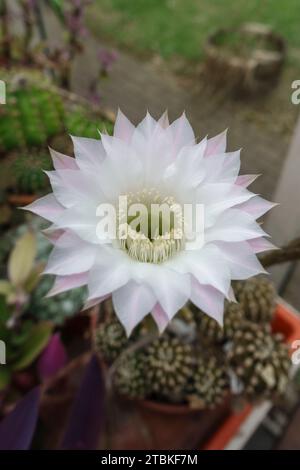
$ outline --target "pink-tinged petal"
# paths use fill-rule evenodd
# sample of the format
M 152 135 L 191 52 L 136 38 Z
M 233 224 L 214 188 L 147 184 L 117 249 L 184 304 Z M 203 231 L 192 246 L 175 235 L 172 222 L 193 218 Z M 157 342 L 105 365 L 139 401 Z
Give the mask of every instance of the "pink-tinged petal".
M 182 148 L 179 152 L 175 161 L 172 162 L 166 169 L 163 177 L 171 182 L 173 178 L 176 185 L 180 177 L 180 186 L 187 188 L 194 188 L 198 186 L 205 177 L 205 169 L 202 164 L 202 159 L 205 149 L 206 143 L 205 139 L 195 146 L 187 146 Z
M 57 333 L 52 336 L 47 346 L 41 355 L 38 361 L 37 367 L 40 378 L 43 380 L 50 378 L 66 365 L 67 361 L 67 354 L 64 346 L 60 339 L 60 335 L 61 334 Z
M 111 297 L 110 295 L 111 294 L 107 295 L 88 300 L 84 305 L 81 311 L 84 311 L 102 303 L 104 301 Z
M 130 143 L 135 128 L 131 122 L 128 119 L 122 112 L 119 108 L 114 128 L 114 136 L 128 143 Z
M 202 285 L 197 281 L 193 277 L 192 282 L 191 300 L 199 309 L 203 311 L 212 318 L 216 320 L 221 327 L 223 327 L 224 305 L 224 295 L 210 285 Z M 201 312 L 198 313 L 201 315 Z
M 277 249 L 279 248 L 275 246 L 275 245 L 268 240 L 262 237 L 250 240 L 247 241 L 247 242 L 255 253 L 259 253 L 265 251 Z
M 86 285 L 88 281 L 88 272 L 83 272 L 85 273 L 80 273 L 72 275 L 66 276 L 57 276 L 55 280 L 54 284 L 50 291 L 48 293 L 46 297 L 51 297 L 60 293 L 63 292 L 79 287 Z
M 158 122 L 163 129 L 167 129 L 165 128 L 169 127 L 169 122 L 168 113 L 166 110 L 159 119 Z
M 95 170 L 100 168 L 102 162 L 105 157 L 105 152 L 101 140 L 71 136 L 73 142 L 76 161 L 79 167 L 83 169 L 88 168 L 95 168 Z
M 152 137 L 154 133 L 157 128 L 157 121 L 152 117 L 148 111 L 147 112 L 146 117 L 139 123 L 137 127 L 137 131 L 139 132 L 148 140 Z
M 55 170 L 68 169 L 78 170 L 78 167 L 76 163 L 76 160 L 72 157 L 67 156 L 56 151 L 49 147 L 49 149 L 52 159 Z
M 221 174 L 220 177 L 225 178 L 235 178 L 238 174 L 240 170 L 241 160 L 240 161 L 240 156 L 241 150 L 237 150 L 239 151 L 231 152 L 227 152 L 224 161 Z
M 212 138 L 208 139 L 205 155 L 205 157 L 208 157 L 213 155 L 225 153 L 226 152 L 227 140 L 227 128 L 226 130 L 216 136 Z
M 139 284 L 131 280 L 130 282 L 113 293 L 112 298 L 115 311 L 118 317 L 125 329 L 128 337 L 137 324 L 141 322 L 146 315 L 152 311 L 156 302 L 155 296 L 149 288 L 143 284 Z
M 231 302 L 237 303 L 237 301 L 233 288 L 230 286 L 227 296 L 228 301 Z
M 278 205 L 277 203 L 273 203 L 264 199 L 263 198 L 259 196 L 255 196 L 255 197 L 249 200 L 238 205 L 236 208 L 246 212 L 247 213 L 251 215 L 256 219 L 260 217 L 270 210 L 274 207 Z
M 246 279 L 253 276 L 266 272 L 259 261 L 255 255 L 247 242 L 232 243 L 228 242 L 217 242 L 217 246 L 219 249 L 219 256 L 225 261 L 229 268 L 231 273 L 231 278 L 236 280 L 241 279 Z
M 240 210 L 234 209 L 227 209 L 217 220 L 214 226 L 208 229 L 205 234 L 205 238 L 207 243 L 215 241 L 219 241 L 238 242 L 260 237 L 268 236 L 260 226 L 255 221 L 252 216 Z
M 209 284 L 226 296 L 229 289 L 231 280 L 229 267 L 223 259 L 218 248 L 212 244 L 204 246 L 201 250 L 186 252 L 180 267 L 180 269 L 192 274 L 197 281 L 201 284 Z
M 190 146 L 195 144 L 195 136 L 192 128 L 189 122 L 186 117 L 184 112 L 181 117 L 176 120 L 171 124 L 167 130 L 167 132 L 170 132 L 172 136 L 172 140 L 173 150 L 176 154 L 182 147 L 186 146 Z
M 60 170 L 52 172 L 45 172 L 49 178 L 54 193 L 57 199 L 66 207 L 70 207 L 77 202 L 90 201 L 98 203 L 104 200 L 104 196 L 97 177 L 97 171 L 83 170 L 85 171 L 75 170 Z
M 158 302 L 170 319 L 185 305 L 189 298 L 191 286 L 190 285 L 190 276 L 187 274 L 182 274 L 175 271 L 176 270 L 162 268 L 161 266 L 152 266 L 152 273 L 147 277 L 146 281 L 147 283 L 154 293 Z
M 234 207 L 239 208 L 241 204 L 250 199 L 254 198 L 255 194 L 242 187 L 226 183 L 209 183 L 200 188 L 197 193 L 198 201 L 199 199 L 204 206 L 205 216 L 205 226 L 207 228 L 213 225 L 218 217 L 227 210 Z
M 236 185 L 242 186 L 246 188 L 250 185 L 261 175 L 257 174 L 258 175 L 242 175 L 238 176 L 235 182 Z
M 58 202 L 60 203 L 63 208 L 71 207 L 74 203 L 74 196 L 73 192 L 62 180 L 57 171 L 45 171 L 44 173 L 48 176 L 53 192 L 53 194 Z
M 123 264 L 118 264 L 113 262 L 113 259 L 110 264 L 95 264 L 92 268 L 89 275 L 88 288 L 89 293 L 88 300 L 94 298 L 103 296 L 111 293 L 115 290 L 125 285 L 129 280 L 129 270 L 127 266 Z
M 83 241 L 74 234 L 65 232 L 57 241 L 56 244 L 49 257 L 47 265 L 44 274 L 54 274 L 64 276 L 81 273 L 90 270 L 95 261 L 98 250 L 98 246 Z
M 22 209 L 31 211 L 32 212 L 52 222 L 53 222 L 64 212 L 64 208 L 57 200 L 53 194 L 50 194 L 45 196 L 22 208 Z
M 55 244 L 58 240 L 65 232 L 65 230 L 58 228 L 54 225 L 53 225 L 48 228 L 41 231 L 46 238 L 52 243 Z
M 62 216 L 56 219 L 56 225 L 61 229 L 71 231 L 83 240 L 95 244 L 112 243 L 104 229 L 101 231 L 98 225 L 101 219 L 102 218 L 97 216 L 97 206 L 92 204 L 86 204 L 83 200 L 82 203 L 77 203 L 76 206 L 66 209 Z
M 160 333 L 163 333 L 169 322 L 169 319 L 167 315 L 158 302 L 157 302 L 152 311 L 152 315 L 158 327 Z

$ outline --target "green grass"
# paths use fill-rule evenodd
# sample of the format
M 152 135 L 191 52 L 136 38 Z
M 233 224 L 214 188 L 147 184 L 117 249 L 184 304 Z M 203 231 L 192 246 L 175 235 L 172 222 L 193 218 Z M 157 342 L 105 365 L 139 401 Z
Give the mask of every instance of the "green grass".
M 290 48 L 300 48 L 300 17 L 299 0 L 235 0 L 95 0 L 95 4 L 88 13 L 88 22 L 94 34 L 100 38 L 107 38 L 118 46 L 129 48 L 136 53 L 158 53 L 167 59 L 178 56 L 191 60 L 199 58 L 204 41 L 209 33 L 220 27 L 234 26 L 246 21 L 264 22 L 270 25 L 285 37 Z

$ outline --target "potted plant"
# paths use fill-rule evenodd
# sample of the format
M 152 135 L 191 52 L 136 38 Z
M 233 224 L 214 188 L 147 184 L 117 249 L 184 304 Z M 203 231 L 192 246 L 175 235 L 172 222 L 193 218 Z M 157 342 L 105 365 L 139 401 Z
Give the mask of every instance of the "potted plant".
M 278 79 L 281 71 L 285 56 L 285 41 L 280 35 L 276 33 L 267 25 L 252 23 L 245 23 L 238 28 L 226 29 L 220 29 L 209 36 L 204 46 L 205 56 L 205 72 L 210 82 L 214 83 L 221 89 L 227 89 L 235 94 L 252 94 L 269 89 Z
M 267 397 L 275 399 L 283 394 L 289 381 L 290 360 L 283 336 L 271 331 L 271 325 L 274 319 L 276 294 L 272 283 L 263 276 L 235 284 L 235 292 L 239 303 L 226 303 L 223 331 L 216 321 L 202 312 L 186 307 L 176 317 L 163 335 L 156 337 L 153 324 L 147 318 L 128 341 L 122 326 L 114 315 L 108 300 L 102 309 L 102 319 L 95 332 L 95 348 L 105 365 L 108 375 L 108 388 L 118 402 L 121 410 L 129 407 L 139 423 L 139 427 L 129 426 L 125 417 L 122 425 L 122 412 L 117 430 L 113 427 L 113 437 L 110 442 L 112 448 L 196 449 L 220 428 L 232 412 L 231 408 L 236 400 L 253 403 Z

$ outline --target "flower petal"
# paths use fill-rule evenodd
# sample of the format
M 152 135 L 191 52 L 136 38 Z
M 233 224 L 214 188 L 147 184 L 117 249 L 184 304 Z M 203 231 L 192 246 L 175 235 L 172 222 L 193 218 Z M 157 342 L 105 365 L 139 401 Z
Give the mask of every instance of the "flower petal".
M 88 169 L 96 168 L 100 168 L 101 163 L 105 157 L 105 152 L 101 140 L 79 137 L 71 136 L 73 142 L 76 161 L 78 165 L 81 169 L 90 168 Z
M 169 319 L 165 311 L 164 311 L 159 303 L 156 303 L 154 307 L 151 312 L 154 319 L 158 327 L 160 333 L 163 333 L 169 322 Z
M 93 307 L 101 303 L 111 297 L 109 296 L 111 295 L 104 295 L 106 296 L 99 297 L 92 299 L 88 300 L 84 305 L 81 311 L 84 311 Z
M 220 154 L 224 153 L 226 151 L 227 139 L 227 128 L 226 130 L 216 136 L 212 138 L 208 139 L 207 148 L 206 147 L 205 157 L 209 157 L 213 155 Z
M 22 209 L 31 211 L 32 212 L 52 222 L 54 222 L 58 216 L 64 212 L 64 208 L 57 200 L 53 194 L 50 194 L 45 196 L 22 208 Z
M 147 286 L 131 281 L 124 286 L 114 292 L 112 297 L 115 310 L 118 317 L 125 329 L 128 337 L 137 324 L 141 322 L 146 315 L 151 312 L 156 302 L 155 296 Z
M 219 217 L 214 226 L 208 229 L 205 234 L 206 243 L 213 241 L 242 241 L 267 235 L 248 213 L 236 209 L 230 209 L 226 211 Z
M 97 246 L 83 241 L 74 234 L 68 233 L 66 232 L 58 239 L 54 248 L 49 257 L 47 265 L 44 271 L 45 274 L 54 274 L 64 276 L 81 273 L 90 270 L 95 260 L 97 252 Z
M 67 156 L 56 151 L 49 147 L 49 149 L 52 159 L 55 170 L 68 169 L 78 170 L 78 167 L 75 159 L 71 157 Z
M 210 285 L 203 285 L 194 279 L 192 279 L 192 283 L 191 300 L 199 309 L 203 311 L 212 318 L 216 320 L 221 327 L 223 327 L 224 305 L 224 295 Z M 199 312 L 200 316 L 202 314 Z
M 167 132 L 171 133 L 172 137 L 172 143 L 174 151 L 175 156 L 179 150 L 183 147 L 193 145 L 195 144 L 195 136 L 192 128 L 189 122 L 186 117 L 184 112 L 181 117 L 176 120 L 171 124 L 167 130 Z
M 260 175 L 259 174 L 257 175 L 241 175 L 237 177 L 235 184 L 245 187 L 247 187 L 257 179 Z
M 144 280 L 152 289 L 158 302 L 167 315 L 169 319 L 172 319 L 175 314 L 182 308 L 189 299 L 190 291 L 190 275 L 179 273 L 174 270 L 164 268 L 161 266 L 157 266 L 153 265 L 152 273 Z
M 165 129 L 168 127 L 169 127 L 169 122 L 168 113 L 166 110 L 159 119 L 158 122 L 164 130 Z
M 55 280 L 54 284 L 50 291 L 48 292 L 46 297 L 51 297 L 58 294 L 87 284 L 88 278 L 88 272 L 82 272 L 84 273 L 80 273 L 67 276 L 57 276 Z
M 268 240 L 262 237 L 261 237 L 246 241 L 254 252 L 254 253 L 258 253 L 269 250 L 278 249 L 275 245 Z
M 119 108 L 115 123 L 114 130 L 114 136 L 128 143 L 130 143 L 135 128 L 131 122 L 128 119 L 122 112 Z
M 247 242 L 229 243 L 231 242 L 217 242 L 217 246 L 219 250 L 219 254 L 220 258 L 224 260 L 228 266 L 230 270 L 231 275 L 231 279 L 235 280 L 240 279 L 246 279 L 261 273 L 267 273 L 264 269 L 251 248 Z
M 89 295 L 88 300 L 104 296 L 125 285 L 130 280 L 130 273 L 128 267 L 125 263 L 120 263 L 117 258 L 114 260 L 113 253 L 114 249 L 108 250 L 102 249 L 98 256 L 98 260 L 91 269 L 89 274 L 88 287 Z M 110 252 L 112 256 L 110 257 Z
M 251 215 L 256 219 L 260 217 L 270 210 L 274 207 L 278 205 L 277 203 L 273 203 L 259 196 L 255 196 L 255 197 L 238 205 L 236 208 L 242 210 Z

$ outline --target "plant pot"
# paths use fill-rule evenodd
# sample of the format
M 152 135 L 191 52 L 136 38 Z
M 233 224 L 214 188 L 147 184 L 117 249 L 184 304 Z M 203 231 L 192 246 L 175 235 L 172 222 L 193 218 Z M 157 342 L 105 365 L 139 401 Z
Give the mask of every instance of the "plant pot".
M 230 407 L 230 396 L 215 410 L 192 410 L 188 406 L 157 403 L 149 400 L 137 401 L 122 398 L 118 412 L 115 418 L 122 421 L 117 430 L 112 428 L 113 437 L 109 443 L 109 449 L 127 450 L 132 449 L 137 450 L 141 449 L 172 450 L 176 449 L 187 450 L 195 449 L 216 450 L 224 449 L 250 416 L 255 407 L 247 404 L 241 412 L 233 413 Z M 295 314 L 290 307 L 280 302 L 277 307 L 273 325 L 273 331 L 282 333 L 285 337 L 286 342 L 290 344 L 296 339 L 300 339 L 300 317 Z
M 32 194 L 12 194 L 7 197 L 8 202 L 13 206 L 24 206 L 31 203 L 35 201 L 39 196 Z
M 107 445 L 110 450 L 140 450 L 144 449 L 167 450 L 191 450 L 196 448 L 210 436 L 230 414 L 230 397 L 227 397 L 221 405 L 214 409 L 195 410 L 186 405 L 165 404 L 149 400 L 132 400 L 120 397 L 118 401 L 118 406 L 112 419 L 110 436 Z M 115 419 L 118 419 L 117 429 Z
M 225 448 L 250 416 L 255 407 L 251 405 L 247 405 L 240 413 L 232 413 L 227 417 L 216 431 L 205 443 L 201 448 L 208 450 L 220 450 Z M 280 299 L 280 303 L 278 303 L 272 327 L 274 332 L 281 332 L 285 337 L 286 343 L 291 346 L 294 340 L 300 339 L 300 317 L 298 313 L 294 311 L 291 307 Z M 293 351 L 291 348 L 291 354 Z
M 285 42 L 283 38 L 274 32 L 267 25 L 254 23 L 245 23 L 240 28 L 232 29 L 219 29 L 209 37 L 204 46 L 205 58 L 204 72 L 210 83 L 214 83 L 217 88 L 232 92 L 235 94 L 251 94 L 269 90 L 272 84 L 275 84 L 279 77 L 285 57 Z M 248 47 L 244 46 L 248 43 Z

